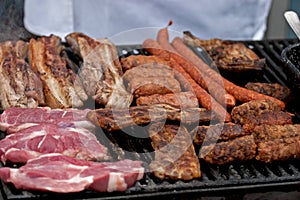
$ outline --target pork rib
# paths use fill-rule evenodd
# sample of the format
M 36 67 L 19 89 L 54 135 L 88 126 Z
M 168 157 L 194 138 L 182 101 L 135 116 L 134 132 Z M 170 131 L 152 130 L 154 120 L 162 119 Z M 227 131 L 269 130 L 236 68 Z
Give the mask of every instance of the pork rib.
M 123 75 L 122 68 L 120 63 L 115 46 L 109 41 L 106 39 L 97 40 L 93 39 L 82 33 L 75 32 L 70 34 L 66 36 L 66 40 L 71 47 L 73 51 L 83 59 L 83 64 L 80 69 L 79 76 L 88 95 L 93 97 L 98 104 L 103 105 L 108 108 L 112 107 L 117 108 L 128 108 L 132 101 L 132 95 L 127 92 L 124 86 L 122 76 Z
M 87 189 L 102 192 L 124 191 L 128 188 L 134 185 L 135 182 L 143 178 L 144 170 L 141 161 L 124 160 L 115 162 L 100 162 L 102 163 L 81 160 L 57 154 L 47 154 L 38 158 L 30 160 L 23 166 L 18 169 L 5 167 L 0 168 L 0 178 L 6 182 L 13 183 L 17 189 L 32 190 L 47 191 L 61 193 L 79 192 Z

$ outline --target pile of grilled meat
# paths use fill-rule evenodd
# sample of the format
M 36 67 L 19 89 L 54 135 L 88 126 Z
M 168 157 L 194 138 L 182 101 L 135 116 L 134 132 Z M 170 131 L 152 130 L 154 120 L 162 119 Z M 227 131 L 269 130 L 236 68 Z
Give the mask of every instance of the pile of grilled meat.
M 48 118 L 54 112 L 76 112 L 83 109 L 88 101 L 93 100 L 96 106 L 84 111 L 84 121 L 112 133 L 133 126 L 141 126 L 148 130 L 155 156 L 149 166 L 150 172 L 160 179 L 189 180 L 201 177 L 200 161 L 219 165 L 255 159 L 262 162 L 269 162 L 300 157 L 299 147 L 300 125 L 293 123 L 293 115 L 285 110 L 285 99 L 290 93 L 289 88 L 275 83 L 249 83 L 244 86 L 239 86 L 223 77 L 199 58 L 186 44 L 198 45 L 201 40 L 186 32 L 183 39 L 176 37 L 170 44 L 167 27 L 159 30 L 156 40 L 146 39 L 142 45 L 143 50 L 149 53 L 145 55 L 132 55 L 120 58 L 113 43 L 106 39 L 96 40 L 82 33 L 72 33 L 66 36 L 66 43 L 62 43 L 61 38 L 54 35 L 32 38 L 29 42 L 21 41 L 14 42 L 8 41 L 0 44 L 0 87 L 1 105 L 4 112 L 1 116 L 0 128 L 10 134 L 0 142 L 7 147 L 7 152 L 1 150 L 1 161 L 6 161 L 11 153 L 16 150 L 14 140 L 22 140 L 18 153 L 25 151 L 28 156 L 23 163 L 40 163 L 39 158 L 42 153 L 40 147 L 49 138 L 57 138 L 62 136 L 52 136 L 48 134 L 47 129 L 74 131 L 77 135 L 87 128 L 74 129 L 74 122 L 63 120 L 65 114 L 59 115 L 60 120 Z M 207 51 L 214 54 L 222 45 L 224 50 L 221 57 L 213 57 L 216 64 L 226 67 L 230 59 L 238 55 L 240 59 L 233 59 L 235 68 L 239 65 L 243 65 L 243 69 L 262 67 L 265 63 L 244 46 L 240 47 L 220 40 L 204 41 L 199 45 L 212 44 Z M 131 171 L 129 175 L 117 172 L 113 173 L 107 172 L 108 176 L 117 175 L 118 180 L 130 176 L 136 181 L 142 178 L 140 163 L 125 162 L 136 167 L 140 172 Z M 50 166 L 65 162 L 76 162 L 63 158 L 49 156 L 47 162 Z M 36 144 L 26 145 L 36 134 L 36 130 L 40 134 L 42 129 L 46 136 Z M 68 148 L 65 146 L 59 151 L 55 148 L 43 152 L 61 154 L 70 156 Z M 123 180 L 124 184 L 128 184 L 120 189 L 111 185 L 107 188 L 96 191 L 124 191 L 130 184 Z M 28 130 L 32 130 L 35 135 L 18 138 L 11 135 L 27 132 Z M 16 183 L 7 177 L 10 172 L 0 169 L 0 175 L 5 181 Z M 89 162 L 74 164 L 78 166 L 94 166 L 81 153 L 78 157 Z M 26 186 L 26 180 L 19 188 L 45 190 L 35 186 Z M 41 112 L 40 107 L 47 108 L 38 120 L 33 116 Z M 94 183 L 90 183 L 81 189 L 95 189 Z M 17 106 L 20 113 L 27 113 L 21 117 L 14 112 Z M 91 146 L 83 145 L 85 153 Z M 44 124 L 46 117 L 53 122 Z M 54 192 L 75 192 L 67 190 L 62 191 L 58 189 Z M 99 147 L 106 149 L 97 143 L 91 148 Z M 240 50 L 231 52 L 230 48 Z M 227 51 L 233 53 L 228 56 Z

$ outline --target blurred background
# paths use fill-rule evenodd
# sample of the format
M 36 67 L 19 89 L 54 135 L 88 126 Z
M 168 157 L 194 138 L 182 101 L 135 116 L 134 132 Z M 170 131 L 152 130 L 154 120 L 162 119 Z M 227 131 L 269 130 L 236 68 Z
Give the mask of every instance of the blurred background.
M 22 21 L 24 13 L 23 11 L 24 1 L 22 0 L 0 0 L 0 41 L 3 41 L 16 38 L 22 38 L 26 39 L 31 37 L 31 34 L 25 30 L 24 31 L 23 25 L 23 21 Z M 283 16 L 284 11 L 289 10 L 295 10 L 299 15 L 300 11 L 300 0 L 273 0 L 270 13 L 268 19 L 267 30 L 265 34 L 265 39 L 275 39 L 296 38 L 296 37 L 288 25 Z
M 277 39 L 292 38 L 296 38 L 296 36 L 291 29 L 287 23 L 283 16 L 283 13 L 287 10 L 293 10 L 300 14 L 300 1 L 298 0 L 273 0 L 268 20 L 268 27 L 265 36 L 266 39 Z

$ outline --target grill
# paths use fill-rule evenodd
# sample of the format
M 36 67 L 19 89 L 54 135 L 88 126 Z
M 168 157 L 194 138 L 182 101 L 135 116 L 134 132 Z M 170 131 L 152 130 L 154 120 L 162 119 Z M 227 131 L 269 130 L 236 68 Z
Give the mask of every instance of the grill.
M 151 198 L 161 196 L 168 198 L 176 195 L 176 198 L 190 198 L 202 196 L 222 196 L 261 191 L 277 190 L 286 191 L 297 190 L 300 185 L 300 161 L 294 159 L 283 162 L 275 162 L 267 164 L 256 161 L 250 161 L 243 163 L 235 163 L 228 165 L 221 166 L 213 165 L 201 162 L 202 177 L 191 181 L 162 181 L 157 179 L 149 173 L 146 173 L 144 178 L 138 182 L 131 188 L 124 192 L 101 193 L 90 191 L 85 191 L 74 194 L 61 194 L 36 192 L 19 190 L 15 189 L 13 185 L 1 182 L 0 188 L 4 199 L 34 199 L 38 198 L 51 199 L 63 198 L 64 199 L 93 199 L 91 198 L 104 199 Z M 291 40 L 242 41 L 249 47 L 255 51 L 259 57 L 266 58 L 267 66 L 262 73 L 254 73 L 243 77 L 243 79 L 238 78 L 242 75 L 222 74 L 228 79 L 242 86 L 249 81 L 254 81 L 276 83 L 276 82 L 294 89 L 293 82 L 289 80 L 287 72 L 284 68 L 284 64 L 281 58 L 281 53 L 284 48 L 298 41 L 291 38 Z M 135 160 L 141 160 L 148 164 L 154 159 L 154 153 L 147 134 L 144 130 L 137 127 L 132 127 L 126 130 L 127 134 L 123 132 L 115 133 L 108 133 L 101 130 L 97 130 L 97 137 L 101 143 L 107 146 L 111 155 L 115 160 L 127 158 Z M 300 123 L 300 107 L 297 101 L 300 100 L 299 91 L 295 88 L 287 106 L 287 110 L 295 114 L 295 123 Z M 118 51 L 120 56 L 126 56 L 134 54 L 148 54 L 142 50 L 140 45 L 132 45 L 130 46 L 118 46 Z M 208 63 L 211 63 L 206 54 L 200 49 L 192 49 Z M 0 139 L 5 137 L 5 133 L 0 133 Z

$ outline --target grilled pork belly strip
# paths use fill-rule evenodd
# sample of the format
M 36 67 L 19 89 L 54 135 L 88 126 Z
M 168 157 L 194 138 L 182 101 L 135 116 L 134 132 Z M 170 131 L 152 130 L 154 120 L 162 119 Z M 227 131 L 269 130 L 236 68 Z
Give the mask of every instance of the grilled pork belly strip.
M 151 122 L 155 122 L 165 120 L 179 121 L 182 123 L 190 124 L 193 123 L 199 123 L 199 121 L 206 122 L 216 118 L 213 113 L 210 111 L 203 108 L 190 108 L 182 109 L 175 108 L 171 106 L 163 104 L 158 104 L 151 106 L 134 106 L 127 109 L 101 109 L 91 110 L 87 115 L 88 119 L 100 127 L 109 131 L 121 130 L 123 128 L 135 125 L 145 125 Z
M 20 40 L 16 42 L 9 41 L 1 43 L 0 48 L 0 89 L 1 105 L 4 110 L 10 107 L 36 107 L 39 105 L 44 105 L 45 103 L 40 79 L 32 70 L 29 65 L 25 60 L 27 56 L 28 48 L 28 43 L 24 42 Z
M 75 33 L 70 34 L 66 36 L 66 41 L 71 47 L 73 51 L 83 59 L 83 63 L 78 74 L 88 95 L 93 97 L 98 104 L 103 105 L 108 108 L 128 108 L 132 101 L 132 96 L 126 90 L 124 86 L 122 76 L 123 74 L 122 69 L 115 46 L 107 39 L 95 40 L 81 33 Z
M 186 92 L 172 93 L 166 94 L 160 95 L 162 94 L 156 94 L 148 96 L 142 96 L 136 99 L 136 103 L 138 106 L 142 106 L 146 105 L 147 106 L 157 104 L 168 104 L 174 107 L 179 108 L 192 108 L 199 107 L 198 100 L 193 92 L 189 91 L 190 92 Z
M 200 150 L 199 157 L 207 162 L 211 164 L 220 164 L 218 165 L 230 163 L 234 161 L 244 161 L 249 160 L 255 157 L 256 155 L 256 147 L 257 147 L 255 143 L 254 138 L 252 135 L 245 135 L 247 136 L 240 137 L 235 139 L 206 146 L 202 146 Z
M 46 102 L 46 104 L 52 108 L 60 108 L 79 107 L 83 105 L 83 101 L 87 99 L 87 95 L 84 93 L 77 93 L 74 87 L 74 82 L 73 84 L 75 74 L 70 70 L 66 66 L 66 62 L 59 56 L 63 48 L 64 48 L 59 37 L 52 35 L 49 37 L 41 37 L 37 39 L 30 39 L 29 56 L 29 60 L 30 64 L 35 72 L 38 73 L 42 81 Z
M 199 160 L 197 156 L 190 136 L 187 130 L 184 126 L 173 125 L 169 125 L 161 123 L 153 123 L 149 129 L 149 134 L 152 141 L 152 145 L 155 151 L 155 159 L 150 163 L 149 167 L 151 171 L 157 177 L 161 179 L 184 180 L 190 180 L 194 178 L 198 178 L 201 176 L 200 165 Z
M 205 145 L 218 142 L 231 140 L 240 137 L 244 136 L 248 134 L 243 129 L 241 125 L 228 122 L 230 123 L 224 123 L 206 126 L 198 126 L 191 131 L 190 133 L 193 139 L 193 142 L 198 145 Z

